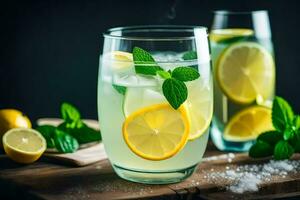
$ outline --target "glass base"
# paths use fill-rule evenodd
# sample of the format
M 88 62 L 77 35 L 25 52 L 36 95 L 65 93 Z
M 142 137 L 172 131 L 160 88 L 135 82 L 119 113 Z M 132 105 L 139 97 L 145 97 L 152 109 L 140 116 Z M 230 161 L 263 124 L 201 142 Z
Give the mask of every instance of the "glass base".
M 183 169 L 174 171 L 140 171 L 124 168 L 113 164 L 113 167 L 116 173 L 122 178 L 129 181 L 148 184 L 165 184 L 181 182 L 187 178 L 192 175 L 197 165 L 192 166 L 188 168 Z
M 220 130 L 216 124 L 217 123 L 212 123 L 211 129 L 210 136 L 213 142 L 218 149 L 222 151 L 228 151 L 241 152 L 245 152 L 249 150 L 252 145 L 253 145 L 254 141 L 238 142 L 232 142 L 224 140 L 222 131 Z

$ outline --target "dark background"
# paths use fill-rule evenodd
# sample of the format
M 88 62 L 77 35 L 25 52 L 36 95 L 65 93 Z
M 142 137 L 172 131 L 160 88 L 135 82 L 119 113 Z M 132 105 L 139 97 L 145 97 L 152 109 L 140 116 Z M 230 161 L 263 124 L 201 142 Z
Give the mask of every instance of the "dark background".
M 59 1 L 20 1 L 1 2 L 0 15 L 1 28 L 0 35 L 1 52 L 0 67 L 0 108 L 16 108 L 21 110 L 32 119 L 40 117 L 59 117 L 59 106 L 62 101 L 68 101 L 76 105 L 81 111 L 84 118 L 97 118 L 97 80 L 99 55 L 102 50 L 103 39 L 101 33 L 111 27 L 133 25 L 162 24 L 175 24 L 202 25 L 210 27 L 212 16 L 211 11 L 216 9 L 251 10 L 265 9 L 269 10 L 275 50 L 277 70 L 277 94 L 289 100 L 297 112 L 300 113 L 300 96 L 299 92 L 300 80 L 299 76 L 300 72 L 300 42 L 299 38 L 300 28 L 300 7 L 297 1 L 289 1 L 253 0 L 249 1 L 225 0 L 183 0 L 179 1 L 169 0 L 131 0 L 105 0 L 74 1 L 69 0 Z

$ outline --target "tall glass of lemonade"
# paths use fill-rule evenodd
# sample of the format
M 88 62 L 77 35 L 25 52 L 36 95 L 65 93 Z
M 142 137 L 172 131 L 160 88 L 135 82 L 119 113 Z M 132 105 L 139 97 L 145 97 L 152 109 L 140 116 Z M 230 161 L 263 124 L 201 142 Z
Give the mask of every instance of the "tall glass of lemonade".
M 99 118 L 105 149 L 109 159 L 116 173 L 121 177 L 128 180 L 137 182 L 155 184 L 178 182 L 190 176 L 201 160 L 207 144 L 209 126 L 212 118 L 213 102 L 213 91 L 208 38 L 206 28 L 202 27 L 182 26 L 140 26 L 134 27 L 113 28 L 104 33 L 104 42 L 103 53 L 100 59 L 98 90 L 98 108 Z
M 269 20 L 267 11 L 236 12 L 222 11 L 215 11 L 212 27 L 210 34 L 210 43 L 212 52 L 212 56 L 214 76 L 214 114 L 211 133 L 211 137 L 214 143 L 220 150 L 237 151 L 247 151 L 251 146 L 253 142 L 259 134 L 265 131 L 273 129 L 270 117 L 271 113 L 270 109 L 275 90 L 275 68 L 273 50 Z

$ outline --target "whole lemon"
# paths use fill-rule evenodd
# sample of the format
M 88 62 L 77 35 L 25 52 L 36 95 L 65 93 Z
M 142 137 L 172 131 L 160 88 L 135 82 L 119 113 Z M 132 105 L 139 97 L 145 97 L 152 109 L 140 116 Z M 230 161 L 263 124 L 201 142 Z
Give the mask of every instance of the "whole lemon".
M 1 109 L 0 112 L 0 146 L 2 149 L 2 136 L 9 130 L 13 128 L 31 128 L 32 126 L 32 125 L 28 117 L 24 115 L 21 111 L 14 109 Z

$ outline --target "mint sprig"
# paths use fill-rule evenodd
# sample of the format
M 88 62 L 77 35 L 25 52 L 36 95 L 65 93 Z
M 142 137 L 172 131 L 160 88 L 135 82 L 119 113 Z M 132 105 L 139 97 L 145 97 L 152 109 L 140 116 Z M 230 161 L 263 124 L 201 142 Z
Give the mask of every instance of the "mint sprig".
M 82 121 L 80 112 L 76 107 L 66 102 L 61 105 L 61 118 L 65 121 L 56 127 L 51 125 L 43 125 L 36 128 L 43 136 L 46 140 L 48 148 L 56 148 L 60 152 L 66 153 L 70 153 L 74 152 L 79 148 L 79 144 L 82 144 L 90 142 L 99 141 L 101 140 L 101 136 L 100 131 L 95 130 L 89 127 Z
M 186 86 L 184 82 L 191 81 L 198 79 L 200 75 L 198 71 L 191 67 L 185 67 L 183 66 L 177 67 L 172 71 L 170 70 L 166 71 L 157 64 L 155 60 L 151 55 L 151 54 L 144 50 L 138 47 L 133 47 L 133 58 L 135 66 L 135 70 L 137 74 L 150 75 L 155 76 L 157 75 L 163 79 L 164 79 L 162 86 L 163 93 L 165 97 L 170 104 L 174 109 L 178 109 L 182 103 L 184 103 L 188 96 L 188 91 Z M 188 52 L 185 58 L 191 58 L 197 55 L 196 52 Z
M 259 158 L 273 155 L 276 160 L 288 159 L 296 152 L 300 152 L 300 115 L 294 115 L 292 108 L 287 101 L 280 97 L 275 97 L 273 102 L 272 113 L 272 122 L 275 129 L 274 131 L 269 131 L 261 134 L 258 137 L 255 144 L 250 148 L 249 152 L 249 156 L 255 158 Z

